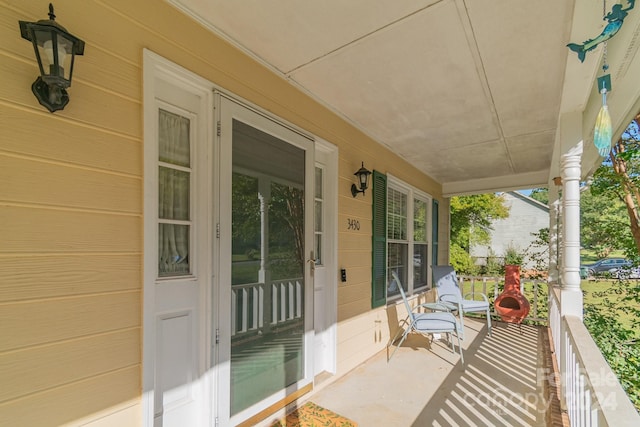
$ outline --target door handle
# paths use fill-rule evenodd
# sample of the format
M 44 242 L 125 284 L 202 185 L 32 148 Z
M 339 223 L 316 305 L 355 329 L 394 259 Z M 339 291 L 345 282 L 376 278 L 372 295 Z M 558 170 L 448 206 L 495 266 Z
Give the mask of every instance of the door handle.
M 310 265 L 310 272 L 313 277 L 315 269 L 316 263 L 314 253 L 312 250 L 310 253 L 310 259 L 307 260 L 307 261 Z

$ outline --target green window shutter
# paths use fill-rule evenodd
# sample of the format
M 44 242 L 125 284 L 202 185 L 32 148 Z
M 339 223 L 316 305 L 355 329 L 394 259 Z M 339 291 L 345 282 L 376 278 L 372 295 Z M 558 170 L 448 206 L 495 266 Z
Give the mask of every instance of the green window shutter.
M 432 203 L 432 265 L 434 266 L 438 265 L 438 233 L 439 229 L 438 225 L 439 221 L 439 202 L 434 199 Z
M 372 229 L 372 308 L 383 306 L 386 302 L 386 260 L 387 206 L 387 179 L 385 175 L 374 170 L 373 175 L 373 188 L 372 192 L 373 196 Z

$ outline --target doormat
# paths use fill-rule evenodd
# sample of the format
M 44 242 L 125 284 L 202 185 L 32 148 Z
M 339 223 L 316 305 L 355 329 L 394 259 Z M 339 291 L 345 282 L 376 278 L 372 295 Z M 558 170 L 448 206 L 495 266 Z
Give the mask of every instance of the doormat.
M 334 412 L 324 408 L 311 402 L 307 403 L 293 411 L 285 419 L 276 422 L 270 427 L 317 427 L 321 426 L 332 427 L 358 427 L 356 423 Z

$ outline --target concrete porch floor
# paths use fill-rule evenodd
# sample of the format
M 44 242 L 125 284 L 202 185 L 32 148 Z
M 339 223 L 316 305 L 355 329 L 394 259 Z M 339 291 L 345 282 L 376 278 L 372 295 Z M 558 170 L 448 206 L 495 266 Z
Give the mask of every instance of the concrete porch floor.
M 390 351 L 382 351 L 343 377 L 333 382 L 329 380 L 316 386 L 316 390 L 308 399 L 356 422 L 361 427 L 396 426 L 541 426 L 553 424 L 546 422 L 548 408 L 553 406 L 545 391 L 545 381 L 552 371 L 545 366 L 545 348 L 548 348 L 547 328 L 523 325 L 520 329 L 517 325 L 495 322 L 492 337 L 487 336 L 485 320 L 465 318 L 465 337 L 463 344 L 465 366 L 461 366 L 459 353 L 452 353 L 445 339 L 432 342 L 421 335 L 410 336 L 388 363 L 387 358 Z

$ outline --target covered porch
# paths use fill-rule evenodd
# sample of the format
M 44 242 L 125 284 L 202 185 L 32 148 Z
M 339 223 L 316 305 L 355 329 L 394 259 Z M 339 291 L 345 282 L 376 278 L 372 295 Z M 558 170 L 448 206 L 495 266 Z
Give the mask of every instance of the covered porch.
M 592 142 L 594 123 L 602 102 L 595 83 L 603 64 L 603 45 L 587 53 L 584 63 L 565 45 L 595 37 L 604 29 L 602 2 L 568 1 L 456 0 L 296 2 L 226 2 L 221 0 L 55 1 L 62 24 L 87 41 L 87 51 L 76 68 L 69 106 L 54 114 L 44 112 L 28 89 L 39 69 L 31 46 L 22 39 L 16 23 L 42 19 L 48 1 L 1 0 L 0 14 L 7 41 L 2 49 L 1 118 L 5 119 L 1 153 L 7 185 L 0 202 L 3 271 L 0 362 L 6 385 L 0 404 L 0 425 L 228 425 L 268 423 L 308 400 L 355 420 L 360 425 L 546 425 L 549 416 L 564 414 L 572 425 L 640 426 L 638 415 L 603 360 L 583 324 L 580 279 L 580 185 L 602 160 Z M 406 216 L 401 242 L 403 258 L 398 267 L 415 270 L 415 247 L 423 247 L 424 283 L 409 283 L 411 298 L 429 298 L 428 266 L 449 264 L 449 199 L 453 196 L 542 187 L 549 187 L 550 260 L 547 327 L 498 325 L 488 338 L 482 321 L 468 320 L 464 343 L 466 366 L 440 341 L 408 340 L 388 364 L 385 346 L 392 325 L 405 316 L 393 296 L 386 293 L 385 273 L 373 277 L 372 206 L 388 214 L 385 197 L 352 193 L 353 172 L 362 165 L 387 177 L 409 213 L 416 201 L 425 208 L 419 222 Z M 304 172 L 305 200 L 305 243 L 301 271 L 282 282 L 270 277 L 233 284 L 233 171 L 263 174 L 264 157 L 234 131 L 234 123 L 274 133 Z M 304 341 L 296 328 L 296 349 L 278 341 L 279 351 L 237 352 L 254 366 L 254 354 L 278 359 L 278 389 L 242 412 L 230 412 L 232 340 L 261 335 L 261 328 L 304 324 Z M 632 10 L 607 50 L 613 90 L 609 98 L 614 140 L 640 108 L 640 9 Z M 182 186 L 192 217 L 159 219 L 160 171 L 169 166 L 158 154 L 162 142 L 159 117 L 177 117 L 190 128 L 182 142 L 190 160 L 171 169 L 196 185 Z M 159 230 L 165 223 L 190 232 L 189 268 L 170 278 L 159 266 Z M 256 156 L 232 169 L 236 146 Z M 292 353 L 306 364 L 292 366 L 297 378 L 286 378 Z M 560 375 L 554 389 L 546 387 L 554 361 Z M 544 410 L 553 391 L 560 398 L 553 413 Z M 318 249 L 324 247 L 326 264 L 316 264 Z M 313 351 L 326 348 L 319 368 Z M 405 239 L 419 225 L 424 235 Z M 326 231 L 314 227 L 326 215 Z M 326 207 L 314 217 L 311 205 Z M 317 245 L 321 230 L 328 245 Z
M 494 425 L 545 426 L 550 416 L 560 417 L 559 405 L 553 406 L 555 395 L 548 387 L 549 370 L 542 349 L 549 350 L 547 328 L 536 326 L 521 326 L 499 322 L 494 325 L 492 336 L 487 336 L 486 323 L 479 318 L 465 323 L 465 339 L 463 343 L 465 363 L 463 368 L 457 353 L 452 353 L 443 340 L 430 341 L 422 336 L 412 335 L 387 363 L 387 352 L 381 352 L 342 378 L 321 389 L 311 400 L 358 423 L 361 427 L 381 425 L 408 426 L 449 426 Z
M 484 319 L 465 320 L 464 365 L 443 339 L 430 340 L 420 335 L 411 335 L 389 361 L 390 348 L 377 354 L 346 375 L 333 381 L 329 378 L 316 378 L 316 391 L 289 407 L 290 411 L 310 400 L 355 422 L 361 427 L 383 425 L 406 426 L 561 426 L 579 425 L 590 426 L 636 426 L 640 418 L 579 318 L 568 316 L 559 323 L 558 301 L 559 289 L 550 288 L 550 327 L 543 325 L 518 325 L 496 321 L 489 337 Z

